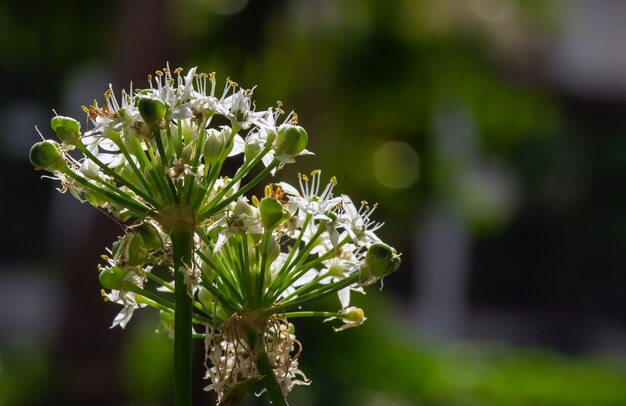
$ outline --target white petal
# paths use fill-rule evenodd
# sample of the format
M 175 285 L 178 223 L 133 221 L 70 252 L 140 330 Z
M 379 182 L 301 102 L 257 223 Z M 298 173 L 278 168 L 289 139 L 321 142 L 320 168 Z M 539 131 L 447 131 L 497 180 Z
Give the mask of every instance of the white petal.
M 349 306 L 350 298 L 350 289 L 351 288 L 347 287 L 338 291 L 338 296 L 343 309 Z

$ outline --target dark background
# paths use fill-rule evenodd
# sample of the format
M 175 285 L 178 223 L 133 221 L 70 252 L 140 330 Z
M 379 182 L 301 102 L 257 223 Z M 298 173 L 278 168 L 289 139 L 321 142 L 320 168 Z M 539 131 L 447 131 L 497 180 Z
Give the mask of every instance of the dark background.
M 145 86 L 147 74 L 166 64 L 217 72 L 219 84 L 229 77 L 248 88 L 254 86 L 257 109 L 264 109 L 279 100 L 297 111 L 316 157 L 305 157 L 277 176 L 293 182 L 297 173 L 322 168 L 325 175 L 339 178 L 338 192 L 380 204 L 374 217 L 387 223 L 379 235 L 403 253 L 401 271 L 386 279 L 383 293 L 374 288 L 355 302 L 365 309 L 368 320 L 361 328 L 337 334 L 317 320 L 296 321 L 298 336 L 305 347 L 299 365 L 313 381 L 311 387 L 295 389 L 290 398 L 293 405 L 626 405 L 626 42 L 626 3 L 608 0 L 537 1 L 505 0 L 303 0 L 285 1 L 229 0 L 28 2 L 0 1 L 0 171 L 3 180 L 0 273 L 0 405 L 76 404 L 113 405 L 168 405 L 171 388 L 171 342 L 153 333 L 158 321 L 149 310 L 137 316 L 126 330 L 108 328 L 118 308 L 101 300 L 96 267 L 105 247 L 121 232 L 118 225 L 91 207 L 59 192 L 27 162 L 28 148 L 39 139 L 34 126 L 49 138 L 52 111 L 82 119 L 81 107 L 101 98 L 109 82 L 116 89 Z M 198 342 L 195 404 L 211 404 L 212 395 L 202 392 L 203 348 Z

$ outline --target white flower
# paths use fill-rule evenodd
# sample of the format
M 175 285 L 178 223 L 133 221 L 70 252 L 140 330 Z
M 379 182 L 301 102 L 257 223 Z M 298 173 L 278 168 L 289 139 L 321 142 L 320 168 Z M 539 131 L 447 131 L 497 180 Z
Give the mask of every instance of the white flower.
M 371 214 L 375 211 L 377 205 L 370 206 L 365 202 L 361 202 L 361 206 L 358 210 L 348 195 L 342 195 L 342 210 L 338 216 L 338 220 L 343 226 L 345 230 L 352 239 L 355 244 L 362 246 L 366 246 L 374 242 L 378 242 L 381 240 L 373 233 L 378 230 L 385 223 L 376 222 L 370 219 Z
M 124 329 L 131 319 L 134 312 L 137 308 L 143 307 L 147 304 L 138 304 L 134 293 L 122 290 L 112 290 L 107 293 L 102 289 L 103 296 L 108 300 L 123 305 L 122 309 L 116 316 L 111 326 L 111 328 L 118 326 Z M 144 281 L 144 277 L 132 270 L 126 273 L 124 280 L 129 282 L 139 287 L 143 287 Z
M 284 181 L 278 184 L 289 197 L 288 205 L 299 209 L 307 214 L 311 214 L 314 219 L 331 221 L 333 219 L 327 215 L 334 210 L 343 200 L 339 197 L 334 198 L 332 192 L 336 182 L 336 178 L 332 177 L 320 194 L 320 180 L 321 170 L 316 170 L 311 173 L 312 176 L 310 180 L 307 175 L 299 174 L 299 181 L 300 191 Z
M 352 244 L 346 244 L 338 249 L 337 254 L 332 258 L 323 262 L 327 268 L 326 273 L 320 272 L 327 277 L 319 282 L 325 284 L 336 282 L 341 280 L 353 273 L 357 271 L 360 264 L 362 255 L 358 247 Z M 349 286 L 342 289 L 337 292 L 342 308 L 346 308 L 350 302 L 350 292 L 353 290 L 363 293 L 362 288 L 354 286 Z

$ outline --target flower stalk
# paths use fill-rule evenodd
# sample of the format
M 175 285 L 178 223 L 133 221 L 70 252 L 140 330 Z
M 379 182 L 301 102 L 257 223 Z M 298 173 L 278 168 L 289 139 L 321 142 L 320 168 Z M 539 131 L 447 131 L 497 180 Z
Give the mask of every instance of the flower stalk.
M 265 347 L 264 334 L 251 331 L 249 331 L 248 341 L 250 346 L 253 350 L 259 372 L 263 377 L 263 381 L 272 405 L 283 406 L 288 406 L 288 403 L 282 393 L 282 391 L 274 373 L 272 365 L 269 358 Z
M 175 328 L 174 341 L 174 406 L 191 406 L 192 386 L 192 300 L 189 294 L 189 288 L 185 280 L 186 271 L 191 265 L 193 245 L 193 227 L 189 224 L 179 224 L 174 227 L 171 233 L 171 237 L 173 249 L 173 259 L 175 274 L 175 319 L 174 324 Z

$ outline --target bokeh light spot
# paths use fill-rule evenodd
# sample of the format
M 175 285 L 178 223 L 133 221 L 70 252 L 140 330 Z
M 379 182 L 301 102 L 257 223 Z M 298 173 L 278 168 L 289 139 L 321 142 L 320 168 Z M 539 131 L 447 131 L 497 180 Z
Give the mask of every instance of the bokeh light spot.
M 419 158 L 417 153 L 409 144 L 402 142 L 387 142 L 378 148 L 374 154 L 373 161 L 374 174 L 379 181 L 387 187 L 397 189 L 406 188 L 412 185 L 419 177 Z

